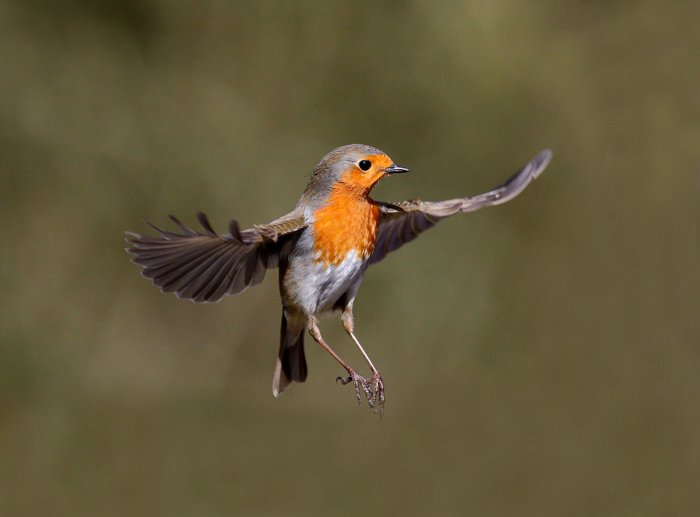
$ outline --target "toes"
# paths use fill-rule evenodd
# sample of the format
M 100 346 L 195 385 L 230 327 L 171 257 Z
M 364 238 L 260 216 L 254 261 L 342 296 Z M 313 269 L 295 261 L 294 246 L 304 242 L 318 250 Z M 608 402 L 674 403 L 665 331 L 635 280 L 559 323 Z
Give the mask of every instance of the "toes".
M 376 391 L 375 395 L 376 397 L 376 404 L 381 415 L 383 415 L 385 399 L 385 393 L 383 380 L 380 375 L 376 374 L 372 378 Z
M 361 404 L 362 400 L 360 389 L 360 383 L 357 378 L 354 379 L 354 385 L 356 397 L 358 404 Z
M 374 394 L 365 383 L 364 385 L 363 383 L 362 387 L 364 391 L 367 402 L 370 408 L 374 409 L 375 407 L 375 396 Z
M 344 385 L 348 384 L 352 382 L 354 386 L 356 398 L 359 404 L 362 402 L 362 394 L 364 393 L 368 406 L 376 412 L 378 411 L 383 416 L 385 399 L 384 390 L 384 385 L 381 376 L 375 373 L 369 380 L 359 375 L 353 371 L 349 371 L 350 377 L 337 377 L 336 381 Z

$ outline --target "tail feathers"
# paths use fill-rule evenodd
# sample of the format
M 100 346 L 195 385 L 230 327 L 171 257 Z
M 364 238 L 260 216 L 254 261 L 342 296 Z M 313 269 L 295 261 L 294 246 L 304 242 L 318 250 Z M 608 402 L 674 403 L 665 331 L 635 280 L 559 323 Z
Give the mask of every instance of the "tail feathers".
M 279 396 L 292 382 L 305 382 L 307 375 L 307 365 L 304 350 L 304 340 L 305 320 L 288 322 L 287 318 L 283 312 L 282 318 L 280 350 L 273 377 L 273 381 L 272 390 L 275 397 Z

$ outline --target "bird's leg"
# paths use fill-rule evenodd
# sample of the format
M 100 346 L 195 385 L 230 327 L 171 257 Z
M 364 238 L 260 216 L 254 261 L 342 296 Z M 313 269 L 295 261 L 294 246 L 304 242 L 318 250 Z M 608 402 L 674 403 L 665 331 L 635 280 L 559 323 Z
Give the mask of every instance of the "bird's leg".
M 309 332 L 315 341 L 325 349 L 347 372 L 349 376 L 348 378 L 337 377 L 343 385 L 353 382 L 358 403 L 361 403 L 361 389 L 367 398 L 368 405 L 373 409 L 375 408 L 375 396 L 373 392 L 369 387 L 368 381 L 359 375 L 333 351 L 329 345 L 325 343 L 319 329 L 315 318 L 309 316 L 308 323 Z
M 354 334 L 354 322 L 352 310 L 352 306 L 348 305 L 344 310 L 342 314 L 342 321 L 344 328 L 359 349 L 369 366 L 374 374 L 378 374 L 378 371 L 365 351 L 359 341 Z
M 382 377 L 354 333 L 354 320 L 352 310 L 352 301 L 343 309 L 342 318 L 343 327 L 359 349 L 373 373 L 370 383 L 373 387 L 373 402 L 383 414 L 385 397 L 384 392 L 384 386 Z

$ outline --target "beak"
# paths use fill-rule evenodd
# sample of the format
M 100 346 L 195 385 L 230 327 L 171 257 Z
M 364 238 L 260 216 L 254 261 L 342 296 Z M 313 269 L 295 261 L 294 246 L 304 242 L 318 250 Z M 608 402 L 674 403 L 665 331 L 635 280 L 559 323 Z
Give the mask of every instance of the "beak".
M 408 168 L 402 167 L 392 163 L 389 167 L 385 168 L 384 171 L 387 174 L 401 173 L 405 173 L 410 171 Z

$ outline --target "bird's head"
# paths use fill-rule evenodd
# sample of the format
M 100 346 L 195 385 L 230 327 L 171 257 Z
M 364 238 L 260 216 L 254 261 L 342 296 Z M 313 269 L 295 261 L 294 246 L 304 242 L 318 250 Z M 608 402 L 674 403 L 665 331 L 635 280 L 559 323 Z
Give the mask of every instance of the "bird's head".
M 409 172 L 407 168 L 396 165 L 388 155 L 380 150 L 366 145 L 356 144 L 351 144 L 334 149 L 323 158 L 314 170 L 304 195 L 308 200 L 327 196 L 333 189 L 338 187 L 347 188 L 361 195 L 367 195 L 377 182 L 388 175 L 398 173 Z

